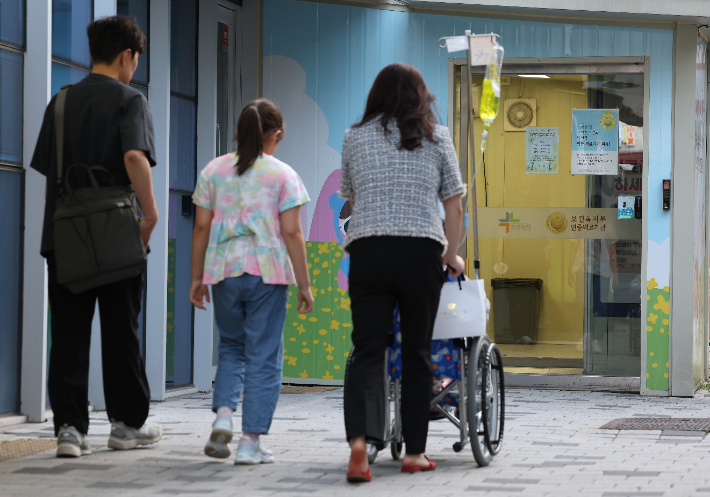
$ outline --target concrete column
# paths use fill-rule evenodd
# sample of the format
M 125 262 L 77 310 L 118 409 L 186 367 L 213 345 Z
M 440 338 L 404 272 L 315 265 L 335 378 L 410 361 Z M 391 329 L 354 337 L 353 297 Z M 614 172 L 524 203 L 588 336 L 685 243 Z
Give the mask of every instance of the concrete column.
M 198 41 L 198 71 L 197 140 L 197 168 L 199 173 L 206 164 L 214 158 L 216 153 L 217 54 L 217 18 L 216 14 L 217 4 L 216 0 L 199 0 Z M 194 319 L 193 364 L 193 384 L 200 391 L 210 391 L 212 387 L 213 312 L 211 304 L 206 304 L 207 311 L 195 308 Z
M 157 165 L 153 169 L 154 192 L 160 218 L 152 236 L 150 244 L 151 252 L 148 257 L 147 302 L 145 311 L 146 319 L 146 372 L 153 400 L 163 400 L 165 395 L 166 343 L 168 236 L 169 140 L 170 118 L 170 1 L 150 1 L 150 72 L 151 80 L 149 93 L 154 125 L 156 156 Z
M 27 16 L 26 33 L 39 33 L 38 36 L 27 36 L 26 52 L 24 57 L 23 130 L 23 163 L 25 168 L 24 227 L 24 256 L 23 279 L 21 395 L 21 412 L 32 422 L 45 422 L 47 332 L 47 308 L 48 302 L 46 288 L 47 281 L 45 260 L 40 255 L 41 238 L 44 213 L 45 177 L 29 168 L 46 107 L 50 99 L 51 77 L 51 19 L 52 5 L 50 0 L 27 0 L 26 11 L 32 14 Z
M 694 254 L 695 182 L 694 156 L 695 146 L 695 106 L 697 26 L 693 24 L 677 24 L 674 33 L 673 90 L 673 143 L 671 226 L 671 274 L 670 297 L 670 374 L 670 396 L 692 396 L 695 390 L 693 368 L 694 346 Z

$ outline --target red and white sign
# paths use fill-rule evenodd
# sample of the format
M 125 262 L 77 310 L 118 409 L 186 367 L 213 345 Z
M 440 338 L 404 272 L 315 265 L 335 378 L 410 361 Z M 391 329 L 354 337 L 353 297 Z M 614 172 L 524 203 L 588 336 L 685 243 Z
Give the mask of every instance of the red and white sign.
M 222 24 L 222 41 L 223 51 L 227 51 L 229 44 L 229 26 L 225 24 Z

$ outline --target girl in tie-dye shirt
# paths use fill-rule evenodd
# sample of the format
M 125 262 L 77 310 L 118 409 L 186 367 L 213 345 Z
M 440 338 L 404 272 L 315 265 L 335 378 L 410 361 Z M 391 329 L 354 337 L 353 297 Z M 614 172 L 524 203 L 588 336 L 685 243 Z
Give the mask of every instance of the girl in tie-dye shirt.
M 190 300 L 197 308 L 206 309 L 203 300 L 211 301 L 207 285 L 212 285 L 215 319 L 220 334 L 218 366 L 213 399 L 213 410 L 217 416 L 204 452 L 210 457 L 227 458 L 230 454 L 228 443 L 232 440 L 232 416 L 243 388 L 242 431 L 234 464 L 256 464 L 273 462 L 275 456 L 261 445 L 260 435 L 268 433 L 280 390 L 283 361 L 283 333 L 288 295 L 288 285 L 298 284 L 298 313 L 309 313 L 313 305 L 299 207 L 310 200 L 301 179 L 292 168 L 272 156 L 283 136 L 283 122 L 279 108 L 267 99 L 250 102 L 242 111 L 237 124 L 238 152 L 213 159 L 199 175 L 193 200 L 197 207 L 193 240 Z

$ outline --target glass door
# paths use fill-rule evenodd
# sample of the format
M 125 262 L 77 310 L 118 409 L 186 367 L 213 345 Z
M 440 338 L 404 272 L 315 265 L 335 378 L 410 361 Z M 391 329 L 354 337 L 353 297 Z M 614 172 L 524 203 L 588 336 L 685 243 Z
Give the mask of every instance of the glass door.
M 166 337 L 166 388 L 184 387 L 193 383 L 194 329 L 194 309 L 189 300 L 189 291 L 191 280 L 191 252 L 194 211 L 191 198 L 196 181 L 196 132 L 198 96 L 197 89 L 197 28 L 198 0 L 171 0 L 171 68 L 169 186 L 167 310 Z
M 487 333 L 501 348 L 507 373 L 597 375 L 636 377 L 640 376 L 641 300 L 641 218 L 617 219 L 619 201 L 632 202 L 642 195 L 644 121 L 644 66 L 619 65 L 606 68 L 534 66 L 517 67 L 504 64 L 499 113 L 488 135 L 487 149 L 476 179 L 481 271 L 492 306 Z M 611 148 L 618 148 L 618 165 L 604 174 L 580 174 L 579 133 L 572 128 L 591 116 L 612 131 Z M 461 148 L 461 129 L 466 126 L 467 98 L 460 91 L 466 88 L 467 74 L 461 75 L 461 66 L 455 66 L 453 88 L 453 134 L 457 148 L 467 153 L 467 143 Z M 474 152 L 477 164 L 479 157 L 481 122 L 477 114 L 483 75 L 474 75 L 471 82 L 475 137 Z M 473 244 L 469 242 L 468 257 L 473 260 Z

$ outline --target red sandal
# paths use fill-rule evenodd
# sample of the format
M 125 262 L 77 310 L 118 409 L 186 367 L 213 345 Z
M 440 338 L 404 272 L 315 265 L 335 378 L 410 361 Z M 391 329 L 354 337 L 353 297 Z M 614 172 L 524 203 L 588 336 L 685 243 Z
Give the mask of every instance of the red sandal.
M 346 478 L 348 482 L 352 483 L 371 482 L 371 472 L 369 466 L 366 472 L 358 471 L 347 471 Z
M 402 465 L 401 472 L 406 473 L 413 473 L 427 471 L 433 471 L 436 467 L 436 463 L 428 458 L 427 456 L 423 456 L 429 461 L 429 465 L 425 467 L 412 465 L 408 466 Z

